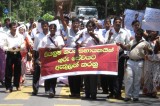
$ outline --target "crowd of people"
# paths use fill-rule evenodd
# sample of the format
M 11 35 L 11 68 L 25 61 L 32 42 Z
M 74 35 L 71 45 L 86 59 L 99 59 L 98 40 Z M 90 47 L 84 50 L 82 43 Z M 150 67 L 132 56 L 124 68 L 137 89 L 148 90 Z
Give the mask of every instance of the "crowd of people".
M 60 50 L 64 47 L 70 47 L 74 48 L 81 47 L 86 47 L 99 45 L 114 44 L 119 46 L 118 75 L 82 75 L 68 76 L 69 87 L 70 89 L 70 93 L 69 97 L 73 97 L 80 98 L 80 92 L 84 82 L 84 90 L 86 99 L 91 99 L 95 100 L 97 97 L 97 90 L 99 82 L 104 94 L 109 94 L 106 98 L 113 98 L 122 100 L 127 101 L 139 101 L 139 93 L 141 88 L 145 95 L 150 97 L 157 98 L 157 93 L 160 88 L 160 39 L 158 31 L 147 30 L 143 30 L 140 23 L 136 18 L 131 25 L 133 30 L 126 29 L 124 23 L 124 17 L 115 16 L 112 25 L 110 17 L 105 18 L 103 25 L 99 23 L 98 19 L 94 18 L 91 19 L 85 24 L 82 19 L 72 18 L 71 23 L 69 17 L 63 15 L 63 5 L 60 5 L 58 10 L 60 14 L 60 20 L 63 26 L 63 29 L 58 29 L 56 24 L 50 24 L 46 21 L 39 19 L 37 24 L 32 17 L 28 24 L 18 24 L 14 22 L 10 22 L 9 18 L 5 18 L 3 28 L 1 22 L 0 35 L 1 35 L 0 40 L 0 79 L 1 83 L 5 86 L 6 90 L 5 92 L 9 93 L 13 91 L 13 87 L 16 87 L 17 91 L 21 90 L 21 85 L 25 80 L 25 74 L 28 73 L 33 74 L 33 85 L 32 83 L 33 90 L 32 95 L 36 95 L 38 94 L 40 75 L 40 71 L 41 67 L 39 57 L 39 50 L 42 48 L 49 48 L 53 50 Z M 56 93 L 55 89 L 57 81 L 57 78 L 52 78 L 44 81 L 45 93 L 50 97 L 54 97 L 55 93 Z M 123 84 L 125 88 L 125 98 L 122 97 L 121 92 Z M 41 27 L 41 30 L 37 29 L 39 23 Z

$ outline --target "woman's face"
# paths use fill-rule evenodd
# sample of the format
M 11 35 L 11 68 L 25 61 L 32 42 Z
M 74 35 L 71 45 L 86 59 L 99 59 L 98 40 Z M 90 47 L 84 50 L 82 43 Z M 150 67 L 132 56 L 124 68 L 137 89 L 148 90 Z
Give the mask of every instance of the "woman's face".
M 19 29 L 19 33 L 22 34 L 24 34 L 25 30 L 21 27 Z
M 87 25 L 87 31 L 89 32 L 90 31 L 94 31 L 94 28 L 92 24 L 91 23 Z
M 56 30 L 55 26 L 53 25 L 52 24 L 49 28 L 49 30 L 51 34 L 55 34 Z
M 138 31 L 136 30 L 139 29 L 141 27 L 139 22 L 137 22 L 131 26 L 133 27 L 134 31 Z
M 34 28 L 36 28 L 36 24 L 34 22 L 32 26 Z

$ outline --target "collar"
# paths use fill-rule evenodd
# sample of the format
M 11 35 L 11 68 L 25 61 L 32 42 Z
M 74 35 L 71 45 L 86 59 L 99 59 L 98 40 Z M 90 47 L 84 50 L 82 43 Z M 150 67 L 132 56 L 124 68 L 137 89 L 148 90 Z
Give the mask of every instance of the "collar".
M 117 34 L 122 34 L 123 33 L 123 29 L 121 27 L 118 33 L 116 32 L 114 28 L 112 28 L 113 32 Z
M 11 33 L 12 32 L 9 32 L 9 36 L 14 38 L 18 37 L 18 36 L 17 32 L 14 37 Z

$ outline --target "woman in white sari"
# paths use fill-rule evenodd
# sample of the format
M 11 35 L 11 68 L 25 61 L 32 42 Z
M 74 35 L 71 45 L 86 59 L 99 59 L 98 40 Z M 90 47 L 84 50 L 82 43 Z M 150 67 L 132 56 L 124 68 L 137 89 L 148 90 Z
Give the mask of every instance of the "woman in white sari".
M 144 69 L 144 80 L 143 93 L 147 96 L 155 98 L 157 97 L 158 88 L 160 91 L 159 87 L 160 89 L 160 37 L 158 37 L 158 31 L 148 31 L 149 33 L 149 38 L 150 38 L 149 42 L 153 49 L 153 51 L 152 55 L 147 55 L 146 57 Z

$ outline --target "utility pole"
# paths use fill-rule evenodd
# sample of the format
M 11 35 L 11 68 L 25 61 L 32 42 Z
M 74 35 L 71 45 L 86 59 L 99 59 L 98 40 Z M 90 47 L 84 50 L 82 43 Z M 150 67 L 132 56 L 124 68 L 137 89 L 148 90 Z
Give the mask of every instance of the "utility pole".
M 105 17 L 107 17 L 108 8 L 108 4 L 109 0 L 105 0 Z
M 9 10 L 9 17 L 11 21 L 11 0 L 9 0 L 8 6 Z
M 26 11 L 24 13 L 24 20 L 26 23 Z M 25 2 L 26 4 L 25 0 L 23 0 L 23 5 L 25 10 L 26 10 L 25 6 Z

